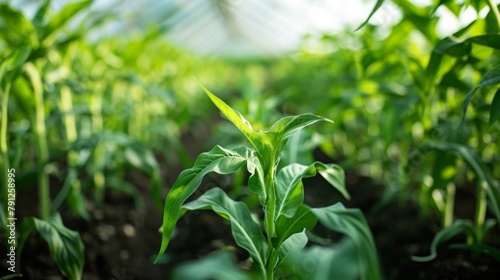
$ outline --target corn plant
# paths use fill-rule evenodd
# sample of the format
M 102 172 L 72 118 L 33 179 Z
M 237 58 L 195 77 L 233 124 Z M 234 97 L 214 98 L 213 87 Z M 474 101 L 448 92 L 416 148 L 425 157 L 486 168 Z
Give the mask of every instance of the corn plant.
M 500 250 L 486 244 L 488 234 L 496 224 L 500 224 L 500 186 L 495 177 L 498 173 L 498 157 L 489 155 L 498 153 L 498 129 L 500 94 L 498 88 L 500 81 L 500 68 L 498 54 L 500 47 L 500 16 L 498 4 L 491 0 L 456 3 L 440 1 L 424 7 L 416 5 L 409 1 L 395 0 L 393 2 L 400 10 L 404 16 L 398 26 L 408 24 L 410 28 L 420 33 L 433 48 L 426 60 L 411 58 L 408 64 L 415 89 L 418 94 L 420 102 L 414 107 L 421 120 L 417 120 L 423 131 L 424 143 L 416 145 L 415 157 L 408 157 L 406 170 L 417 169 L 415 162 L 423 160 L 422 178 L 411 178 L 422 183 L 421 200 L 427 204 L 430 200 L 442 218 L 442 226 L 431 245 L 431 255 L 424 257 L 412 257 L 418 261 L 428 261 L 436 258 L 438 245 L 460 234 L 466 234 L 467 243 L 454 246 L 488 254 L 500 261 Z M 435 14 L 438 8 L 447 9 L 458 18 L 466 8 L 471 8 L 477 12 L 477 18 L 447 37 L 440 39 L 436 30 L 437 18 Z M 466 185 L 468 180 L 475 189 L 475 208 L 474 219 L 455 218 L 455 194 L 460 185 Z M 371 16 L 380 8 L 385 1 L 378 0 L 368 18 L 362 26 L 366 24 Z M 487 219 L 487 209 L 493 214 L 493 219 Z M 479 12 L 486 9 L 488 13 L 483 17 Z M 471 119 L 465 118 L 468 111 Z
M 293 163 L 278 170 L 281 153 L 289 138 L 298 131 L 305 127 L 320 121 L 331 122 L 327 119 L 310 113 L 285 117 L 274 123 L 269 130 L 254 130 L 251 125 L 243 116 L 202 86 L 205 93 L 220 111 L 241 131 L 251 145 L 229 149 L 218 146 L 198 156 L 193 167 L 182 172 L 166 197 L 162 230 L 162 243 L 156 262 L 161 258 L 170 243 L 177 220 L 186 212 L 191 210 L 211 210 L 230 222 L 232 233 L 236 243 L 249 253 L 253 267 L 252 273 L 248 275 L 240 271 L 237 278 L 255 277 L 259 279 L 286 279 L 292 276 L 280 268 L 288 264 L 302 260 L 300 256 L 322 255 L 322 261 L 313 263 L 313 270 L 297 271 L 294 276 L 310 279 L 325 279 L 321 276 L 335 274 L 346 269 L 336 263 L 345 257 L 353 262 L 342 279 L 380 279 L 376 250 L 370 231 L 360 210 L 347 209 L 340 203 L 322 208 L 312 208 L 304 204 L 304 193 L 302 179 L 313 176 L 318 173 L 345 197 L 350 198 L 344 184 L 344 173 L 339 165 L 315 162 L 309 166 Z M 232 174 L 245 166 L 249 175 L 248 188 L 257 195 L 264 214 L 263 220 L 256 221 L 250 211 L 244 203 L 232 200 L 220 187 L 211 189 L 195 200 L 185 203 L 200 185 L 204 176 L 211 172 L 222 174 Z M 312 230 L 318 221 L 330 230 L 342 233 L 347 236 L 344 244 L 351 243 L 351 247 L 342 254 L 337 254 L 334 248 L 314 248 L 303 250 L 308 240 L 305 231 Z M 220 264 L 213 267 L 204 275 L 189 279 L 200 279 L 213 278 L 230 279 L 236 275 L 228 276 Z M 219 254 L 218 259 L 223 261 L 231 259 Z M 188 276 L 181 273 L 178 278 L 193 277 L 192 273 Z M 199 264 L 206 267 L 208 260 Z M 316 250 L 323 250 L 321 254 Z
M 48 173 L 47 168 L 50 156 L 48 142 L 44 99 L 45 95 L 40 59 L 52 49 L 68 43 L 72 39 L 62 40 L 56 34 L 71 17 L 89 5 L 92 1 L 84 1 L 67 5 L 58 13 L 49 18 L 47 9 L 51 1 L 45 1 L 36 14 L 33 22 L 27 19 L 23 13 L 14 9 L 7 4 L 0 4 L 1 17 L 0 24 L 2 31 L 1 44 L 7 48 L 1 53 L 6 56 L 0 61 L 2 107 L 2 140 L 1 148 L 2 152 L 1 169 L 15 168 L 18 166 L 10 166 L 9 156 L 6 152 L 8 148 L 8 143 L 6 137 L 6 127 L 9 117 L 13 115 L 10 109 L 13 103 L 9 98 L 9 94 L 13 93 L 14 99 L 19 107 L 25 109 L 36 143 L 37 165 L 38 170 L 37 174 L 39 217 L 26 217 L 22 219 L 21 226 L 16 228 L 17 234 L 15 240 L 17 255 L 19 256 L 26 239 L 35 229 L 48 244 L 51 254 L 61 273 L 70 279 L 80 279 L 82 274 L 84 258 L 83 253 L 83 244 L 78 233 L 65 227 L 58 213 L 52 212 Z M 2 225 L 6 225 L 4 212 L 7 202 L 3 196 L 0 202 Z

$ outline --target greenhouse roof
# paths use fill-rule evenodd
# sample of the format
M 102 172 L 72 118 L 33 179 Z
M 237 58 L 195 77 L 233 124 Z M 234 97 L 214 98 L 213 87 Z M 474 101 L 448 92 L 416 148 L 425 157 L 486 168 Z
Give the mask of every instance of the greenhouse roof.
M 106 36 L 110 34 L 131 34 L 138 30 L 153 26 L 165 31 L 166 36 L 175 43 L 183 47 L 204 55 L 245 56 L 276 56 L 297 49 L 304 34 L 333 33 L 346 29 L 354 30 L 365 20 L 373 7 L 373 1 L 354 0 L 346 1 L 310 0 L 296 0 L 292 1 L 280 0 L 167 0 L 160 1 L 148 0 L 141 1 L 124 0 L 101 0 L 93 2 L 93 11 L 107 11 L 115 14 L 115 19 L 100 29 L 97 36 Z M 386 26 L 399 20 L 400 15 L 389 1 L 372 17 L 371 21 Z M 13 0 L 13 5 L 34 11 L 41 2 L 37 0 Z M 55 10 L 74 0 L 54 0 L 51 4 Z

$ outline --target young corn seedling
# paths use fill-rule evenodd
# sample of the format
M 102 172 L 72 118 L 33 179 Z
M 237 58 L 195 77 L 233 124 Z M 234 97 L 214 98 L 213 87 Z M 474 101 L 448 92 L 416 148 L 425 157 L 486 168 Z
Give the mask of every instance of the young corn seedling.
M 253 271 L 247 274 L 228 264 L 215 264 L 214 262 L 229 260 L 223 254 L 200 262 L 200 266 L 211 268 L 203 271 L 208 275 L 177 274 L 178 278 L 187 277 L 194 279 L 278 279 L 291 277 L 289 269 L 282 267 L 289 264 L 299 268 L 303 258 L 318 257 L 321 261 L 310 263 L 306 271 L 295 271 L 293 277 L 312 279 L 332 279 L 336 276 L 342 279 L 380 279 L 377 256 L 371 233 L 360 210 L 347 209 L 340 203 L 325 208 L 312 208 L 304 204 L 304 194 L 302 179 L 319 174 L 324 178 L 345 197 L 350 198 L 344 184 L 344 169 L 334 164 L 314 163 L 309 166 L 293 163 L 278 170 L 281 153 L 289 138 L 300 129 L 320 121 L 332 122 L 327 119 L 310 113 L 285 117 L 273 124 L 268 131 L 256 131 L 244 117 L 202 86 L 201 86 L 209 98 L 222 113 L 240 130 L 252 146 L 228 149 L 218 146 L 198 156 L 193 167 L 182 172 L 166 197 L 162 230 L 162 242 L 160 251 L 156 261 L 164 254 L 171 240 L 175 225 L 180 217 L 189 210 L 211 210 L 230 222 L 233 236 L 237 245 L 247 251 L 253 264 Z M 244 166 L 249 173 L 248 186 L 251 191 L 257 194 L 264 213 L 264 219 L 258 223 L 253 219 L 250 211 L 244 203 L 232 199 L 220 188 L 211 189 L 195 200 L 185 203 L 200 185 L 204 176 L 211 172 L 222 174 L 232 174 Z M 343 246 L 333 248 L 314 248 L 303 250 L 308 240 L 305 231 L 312 230 L 318 221 L 326 228 L 344 234 Z M 337 248 L 342 248 L 342 253 L 337 252 Z M 228 273 L 231 266 L 234 273 Z M 183 269 L 188 273 L 193 270 Z M 345 266 L 347 259 L 350 265 Z

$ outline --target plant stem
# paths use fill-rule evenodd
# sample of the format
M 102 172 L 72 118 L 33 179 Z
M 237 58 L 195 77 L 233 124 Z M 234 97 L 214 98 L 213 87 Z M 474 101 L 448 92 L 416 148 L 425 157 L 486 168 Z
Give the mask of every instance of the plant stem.
M 454 207 L 456 188 L 454 182 L 450 182 L 447 186 L 447 191 L 446 195 L 445 208 L 443 222 L 443 228 L 446 228 L 450 226 L 453 222 L 453 217 Z
M 48 152 L 48 148 L 46 138 L 45 117 L 43 95 L 43 89 L 40 75 L 35 66 L 31 63 L 27 63 L 24 67 L 26 73 L 30 80 L 33 90 L 35 102 L 35 136 L 37 144 L 38 154 L 38 164 L 41 169 L 38 173 L 39 203 L 39 214 L 42 219 L 48 218 L 50 214 L 51 204 L 50 192 L 48 176 L 45 171 L 45 165 L 47 164 L 49 155 Z
M 486 188 L 488 188 L 488 183 L 485 181 L 481 181 L 478 186 L 477 189 L 476 205 L 475 218 L 475 223 L 477 240 L 476 241 L 477 244 L 481 244 L 483 240 L 482 241 L 483 237 L 482 234 L 485 221 L 487 205 L 487 199 Z
M 276 197 L 275 195 L 274 180 L 274 168 L 275 168 L 272 164 L 269 171 L 265 176 L 265 186 L 267 194 L 266 208 L 265 215 L 265 226 L 267 234 L 268 247 L 269 253 L 269 257 L 266 264 L 266 280 L 273 280 L 274 276 L 274 271 L 275 261 L 273 257 L 276 253 L 272 243 L 272 238 L 275 233 L 275 226 L 274 222 Z
M 492 1 L 494 0 L 487 0 L 487 3 L 490 9 L 490 10 L 493 14 L 497 24 L 497 27 L 500 31 L 500 13 L 498 9 L 496 4 Z
M 104 125 L 102 114 L 103 100 L 102 93 L 104 89 L 103 85 L 100 83 L 98 83 L 94 94 L 90 96 L 90 107 L 92 118 L 92 129 L 94 133 L 103 133 Z M 102 170 L 98 169 L 94 170 L 94 174 L 92 175 L 95 189 L 94 193 L 94 197 L 97 208 L 101 209 L 103 205 L 105 188 L 105 176 Z M 106 143 L 98 143 L 94 149 L 94 156 L 93 158 L 94 166 L 101 166 L 100 161 L 104 152 Z M 97 70 L 102 75 L 101 71 Z
M 7 203 L 7 194 L 8 178 L 9 160 L 7 152 L 7 134 L 8 102 L 11 83 L 7 83 L 6 87 L 2 95 L 2 90 L 0 87 L 0 93 L 3 97 L 2 104 L 1 118 L 0 129 L 0 162 L 1 174 L 0 181 L 3 186 L 1 193 L 1 201 Z M 6 218 L 3 214 L 3 209 L 1 209 L 2 217 L 0 217 L 2 224 L 6 225 Z

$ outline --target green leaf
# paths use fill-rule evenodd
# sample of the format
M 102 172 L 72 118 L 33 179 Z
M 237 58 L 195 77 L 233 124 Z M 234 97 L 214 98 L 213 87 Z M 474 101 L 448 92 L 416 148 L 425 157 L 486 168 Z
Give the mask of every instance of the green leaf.
M 291 137 L 294 133 L 301 129 L 305 127 L 313 124 L 319 121 L 326 121 L 332 123 L 334 122 L 326 118 L 309 113 L 299 114 L 301 115 L 283 117 L 272 125 L 270 129 L 265 133 L 271 134 L 276 141 L 274 142 L 279 142 L 284 139 Z
M 246 163 L 248 162 L 248 158 L 244 157 L 240 154 L 231 150 L 227 150 L 219 146 L 215 146 L 211 151 L 200 154 L 196 160 L 193 167 L 182 172 L 168 194 L 165 201 L 163 222 L 162 243 L 160 251 L 156 261 L 159 259 L 166 249 L 170 241 L 173 230 L 181 212 L 181 206 L 196 190 L 199 186 L 204 176 L 212 171 L 221 174 L 229 174 L 235 172 Z M 237 148 L 236 151 L 248 150 L 246 148 Z M 257 169 L 252 170 L 257 172 Z
M 288 256 L 288 254 L 294 250 L 301 250 L 307 245 L 308 239 L 304 229 L 302 232 L 296 233 L 287 238 L 279 247 L 279 256 L 280 258 L 277 265 Z
M 52 257 L 62 274 L 68 278 L 77 280 L 82 278 L 82 274 L 84 262 L 84 247 L 82 242 L 78 233 L 67 228 L 63 224 L 59 214 L 56 214 L 44 220 L 33 218 L 34 223 L 37 231 L 40 235 L 48 244 L 50 251 Z
M 490 114 L 489 125 L 491 126 L 496 121 L 500 121 L 500 87 L 496 92 L 491 104 L 490 109 Z
M 195 79 L 213 103 L 232 123 L 245 135 L 252 145 L 257 144 L 259 136 L 253 129 L 250 123 L 237 111 L 233 109 L 223 101 L 203 86 L 199 81 Z
M 173 274 L 173 280 L 177 279 L 182 280 L 186 279 L 197 280 L 218 279 L 223 280 L 248 280 L 252 279 L 249 274 L 238 268 L 235 264 L 235 259 L 234 254 L 228 251 L 222 251 L 222 250 L 211 254 L 199 260 L 190 262 L 183 264 L 176 268 Z
M 328 247 L 312 246 L 304 250 L 295 249 L 290 252 L 287 257 L 282 263 L 279 268 L 280 275 L 284 279 L 291 279 L 316 280 L 331 279 L 356 280 L 360 279 L 360 272 L 358 263 L 359 255 L 355 242 L 349 238 L 344 238 L 341 243 Z M 368 279 L 378 279 L 375 276 Z
M 60 12 L 53 17 L 51 19 L 46 26 L 43 27 L 40 33 L 40 37 L 39 38 L 41 42 L 45 40 L 56 31 L 61 28 L 65 26 L 65 24 L 79 12 L 83 9 L 89 6 L 92 2 L 94 1 L 90 0 L 83 1 L 71 3 L 62 8 Z
M 500 263 L 500 250 L 492 246 L 490 246 L 483 244 L 451 244 L 448 248 L 454 249 L 458 249 L 469 250 L 476 254 L 485 254 L 495 259 L 496 262 Z
M 371 18 L 375 13 L 382 5 L 384 2 L 384 0 L 377 0 L 374 7 L 365 21 L 357 28 L 354 30 L 356 31 L 360 29 L 368 23 Z
M 162 181 L 161 175 L 160 168 L 152 152 L 141 144 L 140 142 L 135 142 L 136 145 L 130 146 L 125 149 L 124 155 L 128 162 L 133 166 L 139 170 L 143 171 L 151 177 L 151 193 L 153 200 L 160 210 L 162 205 L 161 196 L 161 191 Z
M 278 173 L 275 186 L 276 190 L 276 210 L 275 218 L 277 218 L 281 215 L 287 213 L 288 211 L 297 207 L 303 203 L 303 190 L 302 179 L 315 176 L 317 172 L 348 199 L 351 198 L 350 197 L 345 186 L 345 177 L 343 169 L 339 166 L 334 164 L 324 164 L 320 162 L 315 162 L 309 166 L 294 164 L 289 165 L 281 169 Z
M 413 261 L 424 262 L 431 261 L 437 257 L 437 247 L 442 243 L 464 232 L 467 232 L 474 235 L 474 226 L 470 221 L 466 220 L 455 220 L 452 225 L 439 231 L 435 236 L 432 242 L 430 250 L 431 250 L 430 255 L 422 257 L 414 256 L 410 257 Z
M 260 201 L 261 205 L 265 205 L 267 195 L 265 189 L 264 176 L 264 172 L 257 157 L 255 156 L 253 151 L 246 147 L 242 147 L 233 149 L 238 154 L 247 159 L 247 170 L 250 175 L 248 182 L 248 187 L 252 192 L 257 193 Z
M 25 16 L 22 12 L 13 9 L 9 5 L 5 4 L 0 4 L 0 28 L 1 38 L 7 42 L 11 48 L 17 48 L 23 46 L 29 46 L 32 48 L 38 48 L 38 40 L 33 26 L 29 20 Z
M 270 137 L 268 138 L 272 139 L 272 145 L 274 148 L 274 159 L 276 160 L 280 155 L 285 145 L 288 138 L 301 129 L 308 126 L 313 124 L 319 121 L 326 121 L 332 123 L 334 122 L 326 118 L 315 115 L 310 113 L 293 116 L 289 116 L 282 118 L 273 124 L 269 130 L 264 133 Z
M 265 260 L 267 255 L 264 237 L 263 236 L 259 225 L 254 222 L 251 216 L 251 213 L 243 202 L 235 202 L 226 195 L 222 189 L 218 188 L 214 188 L 209 190 L 196 200 L 188 203 L 183 206 L 183 209 L 193 210 L 206 209 L 210 209 L 212 210 L 225 219 L 230 221 L 233 237 L 238 245 L 248 251 L 253 260 L 256 264 L 258 268 L 262 270 L 263 275 L 265 275 Z
M 433 52 L 440 54 L 445 54 L 456 57 L 461 57 L 466 55 L 470 53 L 471 49 L 471 45 L 465 42 L 453 37 L 446 37 L 439 42 L 434 49 Z
M 318 218 L 321 224 L 333 231 L 339 232 L 352 239 L 355 244 L 358 254 L 358 270 L 360 271 L 361 279 L 367 279 L 374 280 L 381 279 L 377 254 L 371 232 L 366 222 L 362 213 L 359 209 L 347 209 L 340 203 L 328 207 L 311 209 Z
M 27 60 L 31 52 L 31 48 L 27 45 L 14 49 L 0 64 L 0 86 L 3 87 L 8 83 L 10 83 L 16 79 L 20 73 L 24 64 Z
M 486 35 L 475 36 L 468 39 L 466 39 L 474 43 L 492 48 L 496 49 L 500 49 L 500 35 L 498 34 L 484 34 Z
M 463 123 L 468 107 L 473 96 L 478 88 L 482 87 L 495 85 L 500 83 L 500 65 L 496 65 L 496 66 L 485 74 L 480 81 L 479 84 L 474 87 L 466 96 L 462 104 L 463 112 L 461 123 Z
M 436 46 L 433 51 L 433 53 L 443 55 L 447 55 L 459 58 L 465 56 L 470 55 L 473 49 L 473 44 L 475 44 L 487 47 L 494 49 L 500 49 L 500 35 L 496 34 L 488 34 L 486 35 L 476 36 L 472 37 L 462 40 L 454 36 L 445 38 L 438 42 Z
M 45 0 L 43 4 L 41 5 L 40 6 L 35 15 L 33 19 L 33 24 L 37 29 L 41 29 L 43 26 L 49 13 L 50 8 L 51 0 Z
M 216 107 L 241 131 L 253 147 L 255 150 L 260 160 L 264 170 L 268 170 L 270 168 L 274 165 L 274 159 L 271 157 L 274 153 L 274 148 L 271 141 L 267 135 L 261 131 L 259 132 L 254 131 L 250 123 L 237 111 L 233 109 L 218 97 L 212 93 L 202 85 L 195 79 Z
M 302 232 L 306 229 L 308 230 L 312 230 L 316 224 L 318 219 L 311 211 L 307 206 L 301 205 L 292 213 L 285 213 L 279 216 L 276 221 L 275 225 L 276 229 L 276 237 L 273 245 L 275 248 L 279 248 L 283 242 L 291 236 L 297 233 Z

